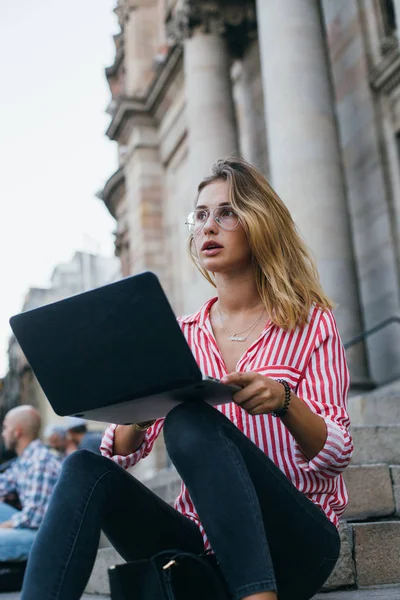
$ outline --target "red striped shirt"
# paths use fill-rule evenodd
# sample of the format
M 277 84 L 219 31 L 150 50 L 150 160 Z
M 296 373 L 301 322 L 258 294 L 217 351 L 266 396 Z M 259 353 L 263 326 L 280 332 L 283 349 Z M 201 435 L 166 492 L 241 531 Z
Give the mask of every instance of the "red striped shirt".
M 310 311 L 309 322 L 303 327 L 286 332 L 269 321 L 257 340 L 251 345 L 238 362 L 236 370 L 257 372 L 272 378 L 284 378 L 295 393 L 315 412 L 324 418 L 327 428 L 327 438 L 323 448 L 312 460 L 307 460 L 294 439 L 280 420 L 268 415 L 251 416 L 233 402 L 216 407 L 225 415 L 277 465 L 301 492 L 323 509 L 329 519 L 336 525 L 348 502 L 347 492 L 341 473 L 350 462 L 353 446 L 349 430 L 350 421 L 346 409 L 349 378 L 345 355 L 333 314 L 315 307 Z M 201 370 L 206 375 L 220 379 L 227 373 L 212 330 L 209 313 L 216 298 L 209 300 L 196 314 L 178 319 L 182 330 Z M 101 446 L 102 453 L 127 469 L 149 454 L 163 426 L 164 419 L 159 419 L 147 432 L 140 448 L 127 456 L 113 455 L 115 425 L 110 425 L 106 431 Z M 204 538 L 206 549 L 210 546 L 187 489 L 182 482 L 180 494 L 175 503 L 175 508 L 198 525 Z

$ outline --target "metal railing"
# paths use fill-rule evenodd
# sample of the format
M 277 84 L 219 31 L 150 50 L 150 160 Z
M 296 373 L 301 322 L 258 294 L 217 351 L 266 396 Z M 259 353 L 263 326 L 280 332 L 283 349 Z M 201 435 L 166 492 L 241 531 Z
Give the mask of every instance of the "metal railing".
M 346 350 L 362 341 L 381 330 L 393 323 L 397 323 L 400 324 L 400 316 L 391 316 L 370 329 L 366 330 L 360 334 L 354 337 L 345 343 L 344 342 L 344 347 Z

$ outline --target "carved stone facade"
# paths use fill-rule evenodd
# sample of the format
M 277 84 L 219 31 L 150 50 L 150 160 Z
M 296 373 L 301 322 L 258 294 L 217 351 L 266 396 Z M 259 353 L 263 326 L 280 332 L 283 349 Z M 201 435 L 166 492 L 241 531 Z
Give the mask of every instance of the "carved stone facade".
M 396 21 L 400 24 L 400 2 L 329 0 L 245 0 L 119 0 L 116 10 L 121 30 L 115 38 L 116 55 L 114 64 L 106 70 L 112 97 L 108 110 L 112 118 L 106 135 L 118 146 L 118 168 L 105 185 L 102 198 L 117 221 L 116 246 L 124 275 L 147 269 L 157 272 L 177 314 L 193 312 L 214 290 L 198 276 L 186 255 L 185 217 L 194 205 L 197 185 L 216 159 L 236 152 L 257 166 L 270 180 L 289 207 L 317 259 L 325 289 L 338 302 L 337 317 L 344 342 L 400 312 L 399 266 L 400 262 L 400 50 Z M 394 323 L 347 352 L 354 383 L 385 382 L 400 377 L 399 332 Z

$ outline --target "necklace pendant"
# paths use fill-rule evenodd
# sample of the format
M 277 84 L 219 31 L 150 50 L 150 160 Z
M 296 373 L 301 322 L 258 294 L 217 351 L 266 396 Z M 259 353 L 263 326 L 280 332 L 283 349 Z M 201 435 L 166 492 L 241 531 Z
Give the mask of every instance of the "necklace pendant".
M 233 335 L 229 337 L 228 338 L 229 341 L 242 342 L 243 342 L 247 339 L 245 337 L 241 337 L 237 335 L 233 334 L 235 335 Z

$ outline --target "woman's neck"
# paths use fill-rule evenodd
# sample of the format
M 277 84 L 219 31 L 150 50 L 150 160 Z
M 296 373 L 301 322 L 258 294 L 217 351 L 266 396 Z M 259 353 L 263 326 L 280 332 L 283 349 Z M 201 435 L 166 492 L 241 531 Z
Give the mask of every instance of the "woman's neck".
M 251 312 L 254 310 L 259 310 L 263 304 L 262 300 L 258 292 L 253 273 L 244 275 L 228 276 L 221 274 L 215 274 L 218 296 L 218 301 L 220 309 L 223 313 L 233 316 L 245 312 Z

